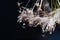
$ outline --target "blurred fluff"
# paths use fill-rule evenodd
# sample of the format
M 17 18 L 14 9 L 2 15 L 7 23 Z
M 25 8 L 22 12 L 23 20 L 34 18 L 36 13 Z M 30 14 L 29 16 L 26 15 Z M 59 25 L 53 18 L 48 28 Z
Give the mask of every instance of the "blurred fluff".
M 33 7 L 32 9 L 26 8 L 24 8 L 21 12 L 21 7 L 19 11 L 21 13 L 18 17 L 18 18 L 17 22 L 21 23 L 21 22 L 25 21 L 23 22 L 28 22 L 28 25 L 31 27 L 38 27 L 36 26 L 41 25 L 42 30 L 43 34 L 45 32 L 50 32 L 48 33 L 52 34 L 52 32 L 54 32 L 56 25 L 56 23 L 60 24 L 60 8 L 57 9 L 49 13 L 47 13 L 41 10 L 37 11 L 33 11 Z M 38 6 L 40 4 L 36 3 L 35 7 L 37 5 Z M 42 12 L 42 16 L 41 18 L 41 13 L 39 12 Z M 41 8 L 37 8 L 40 9 L 41 9 Z M 22 24 L 25 25 L 27 24 Z M 39 6 L 41 7 L 41 5 Z M 47 16 L 47 14 L 48 14 L 48 15 Z

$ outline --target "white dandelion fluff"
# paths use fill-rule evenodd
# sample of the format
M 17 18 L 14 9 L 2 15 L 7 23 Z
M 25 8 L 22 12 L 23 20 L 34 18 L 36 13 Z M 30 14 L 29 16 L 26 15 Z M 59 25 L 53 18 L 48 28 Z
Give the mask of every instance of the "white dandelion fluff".
M 43 32 L 49 32 L 51 35 L 53 31 L 54 32 L 56 25 L 56 23 L 60 24 L 60 8 L 57 9 L 49 13 L 48 12 L 48 16 L 46 12 L 44 13 L 46 14 L 42 13 L 43 17 L 41 17 L 40 11 L 42 10 L 37 11 L 34 12 L 33 9 L 25 8 L 25 10 L 21 11 L 20 9 L 21 12 L 19 13 L 21 13 L 18 17 L 18 22 L 20 23 L 24 21 L 29 23 L 28 24 L 31 28 L 31 26 L 36 27 L 39 25 L 41 25 L 42 31 Z M 38 4 L 36 4 L 40 6 L 38 9 L 41 9 L 41 3 L 40 5 Z M 27 25 L 25 23 L 22 25 Z M 41 2 L 42 2 L 42 1 L 41 0 Z M 43 12 L 44 11 L 42 11 L 42 12 Z M 35 15 L 35 13 L 36 13 L 36 14 Z

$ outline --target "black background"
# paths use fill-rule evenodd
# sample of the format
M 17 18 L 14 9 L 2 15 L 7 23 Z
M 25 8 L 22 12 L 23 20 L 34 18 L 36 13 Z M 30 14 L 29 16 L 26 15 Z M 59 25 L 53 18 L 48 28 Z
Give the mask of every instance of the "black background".
M 29 28 L 29 27 L 25 29 L 21 28 L 21 25 L 18 25 L 18 23 L 17 23 L 17 18 L 19 14 L 17 10 L 18 10 L 17 4 L 16 3 L 17 1 L 19 1 L 19 0 L 2 0 L 0 1 L 0 36 L 2 37 L 0 38 L 1 40 L 5 40 L 6 39 L 6 40 L 60 40 L 60 27 L 59 27 L 60 25 L 57 25 L 57 27 L 54 33 L 51 35 L 47 33 L 47 34 L 45 32 L 46 36 L 44 37 L 41 36 L 42 35 L 41 28 L 40 27 L 37 27 L 37 28 Z M 26 2 L 26 0 L 22 0 Z M 20 0 L 20 1 L 22 1 Z
M 16 0 L 0 0 L 0 38 L 1 36 L 0 40 L 14 40 L 15 38 L 16 33 L 15 35 L 16 31 L 15 33 L 16 25 L 16 13 L 17 15 L 16 10 Z

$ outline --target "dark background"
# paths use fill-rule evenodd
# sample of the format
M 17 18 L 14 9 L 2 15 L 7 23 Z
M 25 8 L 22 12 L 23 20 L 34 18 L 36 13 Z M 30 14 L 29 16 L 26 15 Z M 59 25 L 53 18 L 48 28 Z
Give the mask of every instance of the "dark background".
M 15 37 L 16 33 L 15 35 L 16 31 L 15 33 L 16 25 L 16 20 L 17 16 L 16 13 L 17 15 L 16 10 L 16 0 L 0 0 L 0 40 L 14 40 L 16 36 Z
M 60 40 L 60 28 L 58 24 L 57 27 L 54 33 L 51 35 L 47 33 L 45 33 L 46 36 L 44 37 L 40 36 L 44 34 L 41 32 L 41 28 L 40 27 L 34 28 L 30 28 L 28 27 L 24 29 L 21 27 L 23 25 L 19 25 L 17 22 L 17 18 L 19 14 L 17 10 L 19 9 L 17 6 L 16 2 L 19 1 L 21 1 L 22 3 L 22 1 L 26 3 L 28 0 L 1 0 L 0 3 L 0 34 L 1 38 L 0 39 L 2 40 L 6 40 L 4 39 L 9 40 Z

